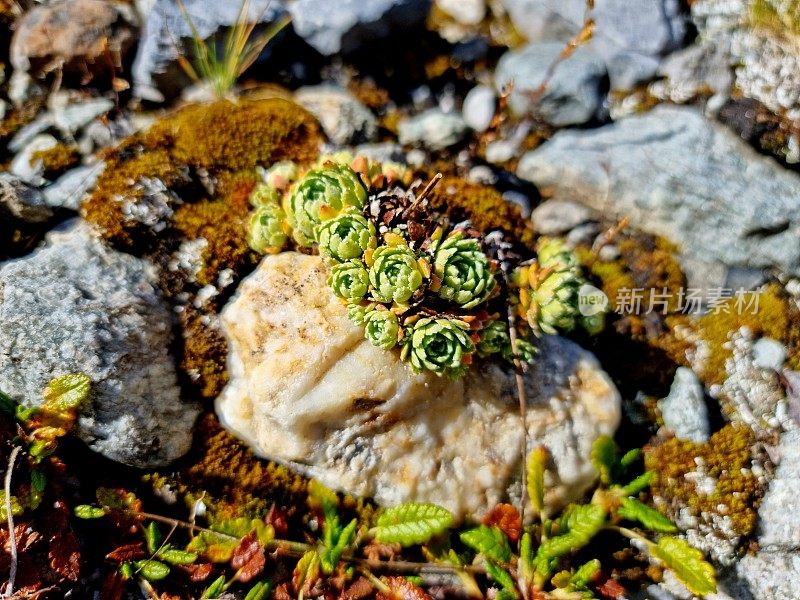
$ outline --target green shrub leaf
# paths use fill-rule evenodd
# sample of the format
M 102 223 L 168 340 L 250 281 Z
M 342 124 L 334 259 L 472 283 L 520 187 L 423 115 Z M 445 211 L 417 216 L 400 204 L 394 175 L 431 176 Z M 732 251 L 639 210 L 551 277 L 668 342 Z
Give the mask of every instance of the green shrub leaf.
M 485 566 L 488 575 L 505 591 L 512 595 L 513 598 L 517 598 L 518 596 L 515 584 L 512 576 L 504 569 L 488 560 Z
M 593 464 L 598 471 L 600 476 L 600 481 L 605 485 L 609 485 L 613 480 L 617 465 L 617 448 L 615 443 L 611 437 L 604 435 L 597 438 L 592 446 L 591 455 L 591 459 Z
M 649 487 L 656 474 L 652 471 L 647 471 L 633 480 L 628 484 L 622 488 L 623 491 L 626 496 L 632 496 L 637 494 L 648 487 Z
M 162 539 L 161 533 L 156 523 L 151 521 L 144 529 L 144 535 L 148 553 L 152 555 L 158 550 Z
M 601 506 L 593 504 L 585 505 L 569 505 L 559 520 L 559 534 L 546 540 L 539 546 L 534 561 L 536 573 L 541 579 L 547 579 L 556 567 L 559 559 L 567 554 L 575 552 L 588 544 L 606 523 L 607 519 L 606 511 Z
M 453 515 L 446 509 L 437 505 L 424 503 L 408 503 L 389 508 L 380 513 L 374 526 L 369 533 L 382 543 L 399 543 L 406 546 L 425 543 L 433 537 L 451 527 L 454 521 Z
M 254 585 L 250 590 L 245 597 L 245 600 L 266 600 L 271 590 L 271 586 L 270 582 L 259 582 Z
M 202 600 L 209 599 L 214 599 L 218 597 L 223 591 L 226 583 L 226 579 L 225 575 L 220 575 L 216 580 L 209 585 L 204 592 L 201 597 Z
M 527 467 L 527 482 L 528 494 L 532 505 L 537 512 L 541 513 L 544 506 L 544 477 L 548 456 L 547 450 L 544 446 L 540 446 L 532 450 L 528 458 Z
M 684 539 L 672 536 L 664 536 L 659 539 L 658 544 L 650 544 L 650 552 L 652 556 L 662 561 L 693 594 L 700 596 L 715 593 L 717 588 L 714 567 L 706 561 L 702 553 L 688 544 Z
M 106 515 L 106 511 L 101 507 L 100 507 L 85 504 L 79 505 L 74 508 L 74 513 L 77 518 L 88 520 L 101 518 Z
M 652 531 L 662 533 L 671 533 L 676 532 L 678 528 L 672 521 L 655 509 L 633 498 L 621 498 L 621 504 L 616 513 L 621 518 L 641 523 L 644 527 Z
M 170 571 L 169 566 L 156 560 L 149 559 L 147 560 L 137 561 L 136 564 L 137 568 L 142 576 L 149 581 L 158 581 L 163 579 L 169 575 Z
M 512 554 L 507 537 L 499 528 L 482 525 L 478 527 L 461 533 L 460 538 L 463 543 L 482 554 L 490 560 L 501 563 L 507 563 L 511 558 Z
M 197 554 L 190 552 L 172 548 L 167 548 L 159 552 L 157 556 L 159 559 L 174 565 L 188 565 L 194 563 L 197 559 Z
M 82 373 L 73 373 L 60 376 L 50 381 L 44 391 L 45 407 L 59 411 L 66 411 L 76 409 L 88 398 L 91 390 L 91 379 L 86 375 Z

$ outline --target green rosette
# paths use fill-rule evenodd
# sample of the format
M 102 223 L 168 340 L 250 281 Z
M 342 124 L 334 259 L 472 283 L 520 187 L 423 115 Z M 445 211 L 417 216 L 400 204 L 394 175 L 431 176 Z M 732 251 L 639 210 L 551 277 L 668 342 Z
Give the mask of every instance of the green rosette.
M 523 338 L 517 338 L 516 342 L 518 355 L 521 361 L 527 363 L 533 363 L 538 353 L 538 350 L 534 344 Z M 503 348 L 502 353 L 503 358 L 509 362 L 513 362 L 513 353 L 509 339 L 509 343 Z
M 287 212 L 290 224 L 294 230 L 294 236 L 299 245 L 310 246 L 316 241 L 317 228 L 320 223 L 333 217 L 350 208 L 361 209 L 366 202 L 367 192 L 358 175 L 349 167 L 339 164 L 328 164 L 324 168 L 311 170 L 296 183 L 287 201 Z
M 250 216 L 248 228 L 248 244 L 255 251 L 263 254 L 280 252 L 288 241 L 288 225 L 286 215 L 283 209 L 278 204 L 266 204 L 256 208 Z
M 336 262 L 342 262 L 354 259 L 360 259 L 368 248 L 376 248 L 375 226 L 360 213 L 353 211 L 348 211 L 321 223 L 318 228 L 318 236 L 320 254 Z
M 466 309 L 471 308 L 486 300 L 495 288 L 496 282 L 491 262 L 482 250 L 477 240 L 465 237 L 459 232 L 453 232 L 436 247 L 433 258 L 433 273 L 440 279 L 441 284 L 437 292 L 442 299 L 453 302 Z
M 555 272 L 546 277 L 532 293 L 531 307 L 528 317 L 529 324 L 536 330 L 549 334 L 554 334 L 559 330 L 567 332 L 573 329 L 580 314 L 578 309 L 579 303 L 578 291 L 583 282 L 582 278 L 571 270 Z
M 399 321 L 396 315 L 392 312 L 388 310 L 372 310 L 367 313 L 364 320 L 365 336 L 373 345 L 383 349 L 388 350 L 396 346 L 398 341 L 398 335 L 400 328 Z
M 423 275 L 414 253 L 406 244 L 396 246 L 382 246 L 376 249 L 372 257 L 373 263 L 369 271 L 369 281 L 372 287 L 372 294 L 375 299 L 381 302 L 393 302 L 404 303 L 408 301 L 416 290 L 422 285 Z
M 563 242 L 557 239 L 546 238 L 542 238 L 537 245 L 537 260 L 541 268 L 556 271 L 579 270 L 579 262 L 574 252 L 567 247 Z
M 479 356 L 484 357 L 501 352 L 507 347 L 510 342 L 507 324 L 503 321 L 499 320 L 494 320 L 483 328 L 480 333 L 480 339 L 476 346 L 476 349 Z
M 261 206 L 276 204 L 280 204 L 280 195 L 274 187 L 265 183 L 258 183 L 251 193 L 249 199 L 251 205 L 257 208 Z
M 369 288 L 369 279 L 368 274 L 361 261 L 357 261 L 353 260 L 337 264 L 332 267 L 328 283 L 335 295 L 351 303 L 357 303 L 365 296 Z
M 468 368 L 468 357 L 475 349 L 470 334 L 470 326 L 465 322 L 453 317 L 426 317 L 418 320 L 406 328 L 401 358 L 408 361 L 415 372 L 429 371 L 454 378 L 462 376 Z

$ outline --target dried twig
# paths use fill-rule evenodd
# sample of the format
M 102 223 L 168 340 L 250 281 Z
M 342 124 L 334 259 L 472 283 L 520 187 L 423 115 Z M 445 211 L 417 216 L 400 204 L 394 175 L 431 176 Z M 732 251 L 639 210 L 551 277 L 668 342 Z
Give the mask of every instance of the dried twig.
M 10 455 L 4 483 L 5 499 L 5 506 L 7 513 L 7 522 L 9 530 L 9 539 L 11 559 L 8 583 L 4 596 L 9 597 L 13 596 L 13 592 L 18 566 L 17 540 L 16 539 L 14 521 L 12 512 L 11 493 L 12 474 L 15 462 L 18 455 L 22 448 L 19 446 L 15 446 Z
M 629 218 L 624 216 L 618 223 L 607 230 L 600 236 L 596 239 L 591 248 L 591 252 L 596 255 L 600 252 L 601 249 L 614 241 L 618 236 L 629 224 Z

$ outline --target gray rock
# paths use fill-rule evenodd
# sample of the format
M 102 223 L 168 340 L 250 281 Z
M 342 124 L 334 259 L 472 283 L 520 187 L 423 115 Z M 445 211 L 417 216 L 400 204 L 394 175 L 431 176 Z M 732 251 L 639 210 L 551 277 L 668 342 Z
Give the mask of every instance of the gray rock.
M 555 40 L 563 44 L 577 34 L 583 25 L 586 15 L 595 22 L 593 38 L 588 47 L 607 63 L 612 89 L 629 89 L 637 83 L 649 79 L 656 71 L 660 57 L 679 47 L 686 32 L 685 19 L 678 0 L 596 0 L 594 9 L 587 15 L 585 0 L 505 0 L 506 7 L 516 28 L 532 42 L 538 41 Z
M 383 143 L 363 144 L 356 147 L 354 153 L 357 156 L 361 155 L 371 160 L 382 162 L 396 162 L 402 164 L 406 162 L 405 154 L 401 146 L 393 142 L 381 142 Z
M 731 60 L 729 44 L 722 40 L 705 40 L 673 53 L 664 59 L 658 69 L 658 74 L 665 80 L 652 84 L 651 89 L 657 97 L 667 99 L 677 103 L 684 103 L 698 96 L 710 93 L 729 95 L 733 82 L 733 71 L 730 64 Z
M 708 262 L 719 261 L 727 265 L 754 268 L 775 267 L 793 274 L 800 273 L 800 205 L 796 200 L 800 192 L 800 176 L 786 170 L 770 159 L 759 155 L 728 129 L 709 121 L 699 112 L 690 108 L 659 106 L 653 110 L 592 131 L 561 131 L 540 147 L 522 157 L 517 174 L 541 187 L 552 188 L 556 194 L 578 200 L 603 214 L 630 217 L 632 225 L 671 239 L 690 257 Z
M 736 566 L 736 573 L 739 579 L 737 591 L 733 597 L 737 600 L 798 600 L 798 582 L 800 578 L 800 553 L 780 553 L 760 552 L 754 555 L 745 555 Z
M 134 95 L 153 101 L 163 101 L 165 95 L 171 97 L 178 94 L 182 87 L 181 72 L 177 65 L 177 51 L 190 56 L 191 27 L 177 2 L 173 0 L 156 0 L 147 7 L 143 7 L 143 23 L 137 52 L 132 68 Z M 184 0 L 183 4 L 200 37 L 207 39 L 220 30 L 236 23 L 242 2 L 208 2 L 204 0 Z M 249 4 L 249 19 L 263 23 L 273 22 L 286 12 L 281 3 L 274 0 L 251 0 Z
M 418 115 L 400 121 L 398 125 L 398 137 L 401 144 L 408 145 L 421 144 L 433 150 L 445 149 L 460 142 L 465 136 L 468 128 L 460 114 L 452 113 L 446 113 L 434 107 Z
M 591 219 L 590 211 L 582 204 L 568 200 L 552 199 L 544 202 L 534 209 L 531 216 L 535 232 L 545 235 L 551 235 L 564 233 L 582 224 Z
M 800 550 L 800 429 L 783 433 L 778 450 L 779 456 L 778 468 L 759 509 L 759 544 L 763 549 L 774 550 Z
M 295 100 L 309 111 L 318 119 L 330 141 L 335 144 L 342 145 L 373 141 L 377 133 L 377 120 L 370 110 L 365 106 L 347 90 L 333 85 L 320 85 L 301 88 L 295 92 Z
M 491 87 L 483 85 L 479 85 L 468 92 L 464 99 L 462 110 L 464 120 L 468 126 L 476 131 L 481 132 L 485 131 L 489 126 L 494 116 L 496 108 L 496 93 Z
M 771 338 L 764 337 L 756 341 L 753 346 L 753 361 L 754 365 L 760 368 L 776 371 L 780 371 L 787 357 L 787 352 L 785 346 L 780 342 Z
M 668 395 L 658 403 L 664 421 L 664 425 L 680 439 L 701 443 L 708 441 L 710 433 L 710 425 L 708 419 L 708 410 L 705 402 L 703 386 L 692 370 L 685 367 L 678 367 Z
M 424 23 L 430 7 L 430 0 L 338 0 L 334 2 L 327 0 L 296 0 L 287 7 L 292 16 L 292 24 L 295 32 L 322 54 L 331 55 L 340 52 L 348 53 L 354 51 L 364 42 L 384 38 L 391 32 L 411 29 Z
M 57 105 L 54 109 L 52 115 L 54 125 L 63 132 L 71 134 L 86 126 L 96 118 L 107 113 L 115 107 L 114 101 L 104 98 L 93 98 L 79 102 L 61 105 Z
M 43 223 L 49 220 L 53 215 L 53 211 L 47 204 L 41 192 L 37 189 L 8 173 L 0 173 L 0 219 L 5 225 L 8 220 L 26 223 Z
M 564 47 L 561 42 L 540 42 L 530 44 L 519 50 L 509 51 L 500 59 L 495 74 L 495 86 L 499 90 L 512 81 L 515 85 L 509 99 L 509 106 L 518 116 L 535 114 L 554 126 L 565 126 L 585 123 L 595 116 L 602 102 L 601 83 L 607 71 L 603 60 L 584 47 L 578 48 L 573 54 L 558 65 L 537 103 L 530 97 L 538 91 L 554 61 L 558 58 Z
M 34 185 L 41 185 L 46 181 L 41 177 L 43 170 L 42 160 L 32 160 L 33 154 L 39 151 L 47 150 L 54 147 L 58 144 L 58 140 L 49 134 L 41 134 L 36 136 L 26 144 L 24 148 L 15 156 L 10 165 L 9 172 L 27 183 Z
M 147 261 L 107 248 L 83 223 L 73 222 L 61 232 L 49 234 L 49 244 L 29 256 L 0 265 L 0 377 L 4 392 L 26 405 L 40 404 L 43 386 L 54 376 L 72 372 L 84 372 L 94 381 L 92 401 L 81 410 L 76 434 L 94 450 L 114 460 L 137 467 L 158 467 L 182 456 L 190 447 L 193 423 L 199 410 L 181 401 L 174 362 L 169 353 L 172 321 L 170 311 L 156 290 L 154 269 Z
M 81 166 L 68 171 L 43 190 L 44 199 L 48 206 L 56 208 L 65 208 L 77 211 L 103 171 L 106 164 L 101 161 L 94 164 Z

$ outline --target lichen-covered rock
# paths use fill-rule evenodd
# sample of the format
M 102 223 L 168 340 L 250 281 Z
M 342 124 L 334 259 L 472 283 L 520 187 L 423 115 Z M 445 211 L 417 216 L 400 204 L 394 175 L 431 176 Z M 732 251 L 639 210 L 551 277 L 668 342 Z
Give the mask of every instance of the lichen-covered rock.
M 24 258 L 0 264 L 0 386 L 9 396 L 27 405 L 41 404 L 43 388 L 52 377 L 71 372 L 85 372 L 93 381 L 92 401 L 81 409 L 76 434 L 94 450 L 114 460 L 138 467 L 160 466 L 181 457 L 190 448 L 192 427 L 198 409 L 181 401 L 174 363 L 169 353 L 172 323 L 170 311 L 156 290 L 153 269 L 146 261 L 108 249 L 85 224 L 73 222 L 67 229 L 51 234 L 47 246 Z
M 690 108 L 660 106 L 647 113 L 630 117 L 611 125 L 590 131 L 561 131 L 537 149 L 523 156 L 518 168 L 518 176 L 533 182 L 546 192 L 580 201 L 603 214 L 629 217 L 632 225 L 663 236 L 677 244 L 685 254 L 708 263 L 721 262 L 727 265 L 758 268 L 773 267 L 792 273 L 800 273 L 800 205 L 795 201 L 800 193 L 800 177 L 782 168 L 770 159 L 760 156 L 729 130 L 708 120 L 699 112 Z
M 217 409 L 222 421 L 263 455 L 290 465 L 330 486 L 390 504 L 412 500 L 440 503 L 461 516 L 479 514 L 506 497 L 519 476 L 521 433 L 513 376 L 494 364 L 484 363 L 458 382 L 428 373 L 414 374 L 394 351 L 379 351 L 364 338 L 363 330 L 348 320 L 346 308 L 326 286 L 327 271 L 321 258 L 294 253 L 284 253 L 264 258 L 257 271 L 245 280 L 222 314 L 222 326 L 230 344 L 229 365 L 231 381 L 218 400 Z M 590 486 L 596 475 L 589 459 L 590 446 L 598 435 L 614 433 L 620 417 L 620 396 L 593 356 L 565 339 L 545 336 L 540 343 L 541 356 L 526 378 L 529 444 L 546 444 L 553 456 L 548 473 L 548 505 L 554 507 L 576 498 Z

